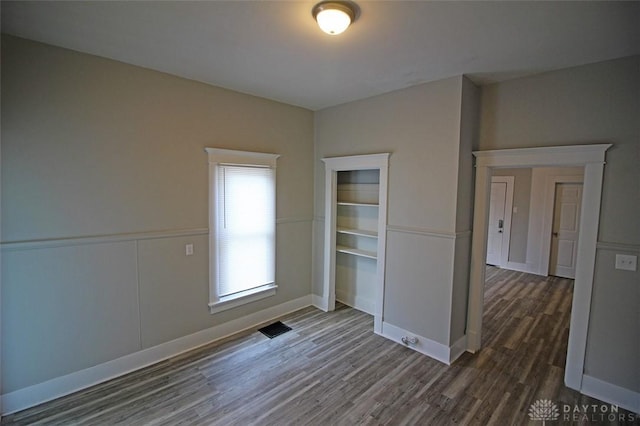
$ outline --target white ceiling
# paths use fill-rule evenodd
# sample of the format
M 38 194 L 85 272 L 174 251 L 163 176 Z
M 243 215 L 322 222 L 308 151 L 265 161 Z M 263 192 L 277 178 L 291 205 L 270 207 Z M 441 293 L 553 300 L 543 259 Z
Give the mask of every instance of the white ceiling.
M 465 74 L 481 84 L 548 70 L 640 54 L 640 2 L 504 2 L 358 1 L 361 11 L 359 19 L 341 36 L 328 36 L 319 30 L 311 15 L 312 1 L 262 1 L 69 2 L 65 1 L 21 2 L 1 1 L 2 32 L 112 59 L 315 110 L 434 80 Z

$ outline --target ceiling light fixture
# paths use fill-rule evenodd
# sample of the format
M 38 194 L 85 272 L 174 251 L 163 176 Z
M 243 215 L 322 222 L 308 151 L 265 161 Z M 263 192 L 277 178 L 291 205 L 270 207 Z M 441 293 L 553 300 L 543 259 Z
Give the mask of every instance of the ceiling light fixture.
M 312 10 L 312 14 L 321 29 L 326 33 L 332 35 L 336 35 L 345 31 L 351 23 L 355 21 L 358 9 L 355 3 L 347 1 L 324 1 L 315 5 Z

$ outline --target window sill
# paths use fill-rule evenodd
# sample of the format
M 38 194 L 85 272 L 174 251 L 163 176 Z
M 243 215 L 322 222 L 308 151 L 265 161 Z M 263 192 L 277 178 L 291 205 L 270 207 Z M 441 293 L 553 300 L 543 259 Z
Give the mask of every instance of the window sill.
M 276 294 L 277 284 L 269 284 L 264 286 L 263 286 L 233 295 L 223 297 L 216 301 L 208 304 L 211 314 L 220 312 L 265 298 L 272 296 Z

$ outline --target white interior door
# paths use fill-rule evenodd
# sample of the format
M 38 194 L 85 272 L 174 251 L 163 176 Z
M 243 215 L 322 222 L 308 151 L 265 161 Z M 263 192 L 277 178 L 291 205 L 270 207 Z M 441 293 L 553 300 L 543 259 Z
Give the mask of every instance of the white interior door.
M 556 186 L 550 257 L 549 270 L 550 275 L 558 276 L 572 279 L 575 278 L 575 267 L 577 256 L 577 249 L 578 245 L 580 216 L 582 196 L 582 184 L 574 183 L 558 183 Z
M 501 266 L 501 257 L 504 233 L 505 208 L 506 200 L 507 184 L 503 182 L 492 182 L 491 185 L 488 232 L 487 245 L 487 254 L 486 263 L 492 265 Z

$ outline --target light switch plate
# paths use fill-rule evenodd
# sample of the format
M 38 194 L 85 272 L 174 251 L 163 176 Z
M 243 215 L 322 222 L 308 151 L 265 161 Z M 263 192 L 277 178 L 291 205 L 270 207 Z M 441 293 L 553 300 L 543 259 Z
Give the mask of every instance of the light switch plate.
M 185 252 L 186 256 L 188 256 L 193 255 L 194 251 L 193 250 L 193 244 L 186 244 L 185 247 Z
M 637 256 L 632 255 L 628 255 L 616 254 L 615 269 L 623 270 L 636 271 L 637 267 Z

